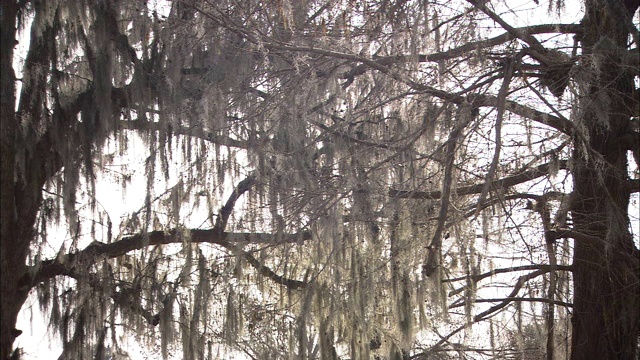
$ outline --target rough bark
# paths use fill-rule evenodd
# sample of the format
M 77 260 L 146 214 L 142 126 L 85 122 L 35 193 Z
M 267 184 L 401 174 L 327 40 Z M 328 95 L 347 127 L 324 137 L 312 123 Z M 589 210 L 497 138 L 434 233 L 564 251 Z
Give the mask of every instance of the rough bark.
M 17 23 L 22 16 L 25 4 L 8 1 L 2 1 L 1 58 L 1 129 L 0 134 L 2 160 L 0 164 L 1 182 L 1 230 L 0 241 L 1 293 L 2 297 L 0 315 L 0 359 L 18 358 L 18 354 L 13 352 L 13 343 L 21 331 L 15 328 L 17 317 L 32 287 L 20 282 L 27 270 L 27 258 L 30 246 L 35 236 L 34 226 L 42 201 L 42 190 L 46 181 L 61 169 L 62 163 L 53 143 L 51 129 L 30 144 L 21 130 L 20 116 L 40 119 L 43 115 L 40 107 L 42 99 L 33 100 L 33 97 L 43 96 L 45 84 L 41 77 L 33 76 L 28 80 L 22 79 L 22 95 L 18 111 L 16 111 L 16 75 L 13 68 L 14 48 L 17 44 Z M 27 66 L 37 64 L 49 67 L 50 57 L 51 41 L 35 40 L 32 36 L 31 49 L 26 59 Z M 52 117 L 55 123 L 62 125 L 61 119 L 72 119 L 71 112 L 75 114 L 79 111 L 78 103 L 84 101 L 84 96 L 80 96 L 78 100 L 69 106 L 72 110 L 55 107 Z M 23 163 L 24 171 L 19 170 L 17 164 L 20 158 Z
M 0 243 L 0 267 L 2 275 L 0 279 L 0 292 L 2 296 L 0 303 L 0 359 L 8 359 L 11 355 L 12 345 L 17 333 L 14 329 L 18 312 L 24 299 L 17 286 L 20 271 L 24 268 L 25 264 L 20 244 L 24 240 L 17 237 L 18 221 L 14 194 L 15 140 L 18 125 L 14 109 L 15 103 L 15 74 L 12 67 L 13 51 L 15 43 L 17 4 L 3 0 L 2 5 L 0 65 L 1 92 L 0 161 L 1 188 L 0 203 L 1 215 L 0 224 L 1 228 Z
M 616 52 L 621 49 L 626 49 L 631 19 L 638 6 L 638 2 L 591 0 L 586 2 L 586 13 L 583 20 L 584 32 L 582 40 L 584 58 L 596 65 L 599 72 L 588 85 L 583 103 L 583 124 L 588 136 L 586 145 L 576 141 L 573 159 L 574 194 L 572 212 L 575 231 L 599 238 L 599 242 L 576 241 L 574 253 L 574 311 L 572 321 L 572 359 L 638 359 L 639 301 L 638 257 L 629 228 L 627 177 L 627 149 L 620 145 L 620 137 L 630 133 L 631 104 L 634 100 L 633 75 L 621 68 Z

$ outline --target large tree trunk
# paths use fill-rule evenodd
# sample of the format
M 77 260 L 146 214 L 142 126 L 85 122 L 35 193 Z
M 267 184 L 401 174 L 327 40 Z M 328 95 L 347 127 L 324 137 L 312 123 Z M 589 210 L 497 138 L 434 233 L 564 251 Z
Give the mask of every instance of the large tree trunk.
M 0 294 L 2 298 L 0 302 L 0 360 L 13 358 L 13 342 L 21 332 L 15 328 L 18 314 L 27 298 L 31 284 L 21 284 L 20 280 L 26 272 L 27 265 L 26 261 L 30 244 L 34 237 L 34 226 L 42 199 L 41 189 L 47 176 L 44 165 L 51 159 L 50 141 L 34 146 L 35 150 L 27 151 L 23 154 L 26 172 L 20 176 L 16 172 L 16 163 L 20 133 L 20 124 L 15 110 L 16 102 L 15 85 L 16 79 L 12 64 L 16 37 L 16 22 L 18 15 L 18 5 L 13 1 L 2 1 L 2 10 L 0 42 L 0 77 L 1 81 L 0 94 L 1 99 L 0 150 L 0 217 Z
M 638 359 L 639 299 L 638 257 L 629 228 L 628 206 L 629 200 L 626 138 L 635 139 L 630 126 L 634 96 L 633 74 L 625 71 L 619 54 L 626 51 L 631 18 L 638 6 L 637 1 L 607 0 L 587 0 L 582 42 L 585 65 L 596 69 L 589 83 L 585 85 L 582 102 L 584 137 L 577 136 L 573 160 L 574 198 L 572 209 L 575 230 L 590 237 L 576 238 L 574 256 L 574 297 L 571 359 Z M 588 144 L 581 145 L 585 136 Z
M 18 311 L 22 304 L 18 304 L 18 280 L 20 274 L 16 271 L 20 261 L 19 256 L 15 250 L 15 226 L 17 218 L 17 214 L 14 194 L 15 138 L 18 124 L 15 114 L 15 74 L 12 67 L 13 49 L 15 44 L 16 22 L 16 5 L 3 0 L 0 47 L 1 111 L 0 140 L 0 174 L 1 178 L 0 191 L 0 208 L 1 212 L 0 227 L 1 231 L 0 238 L 0 292 L 2 296 L 0 303 L 0 359 L 4 360 L 10 357 L 13 342 L 17 334 L 14 329 Z M 21 263 L 24 267 L 24 258 Z

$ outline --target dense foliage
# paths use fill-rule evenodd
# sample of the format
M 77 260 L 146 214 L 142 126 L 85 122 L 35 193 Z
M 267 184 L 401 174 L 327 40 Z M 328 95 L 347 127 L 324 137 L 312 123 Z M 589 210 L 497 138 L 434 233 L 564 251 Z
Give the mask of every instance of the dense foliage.
M 123 357 L 133 341 L 148 347 L 156 356 L 198 359 L 221 357 L 325 359 L 574 358 L 637 358 L 640 296 L 638 242 L 628 209 L 638 193 L 639 133 L 637 1 L 586 0 L 576 20 L 559 23 L 578 4 L 459 1 L 276 0 L 272 1 L 2 1 L 2 359 L 21 354 L 13 351 L 18 313 L 31 293 L 63 345 L 63 359 Z

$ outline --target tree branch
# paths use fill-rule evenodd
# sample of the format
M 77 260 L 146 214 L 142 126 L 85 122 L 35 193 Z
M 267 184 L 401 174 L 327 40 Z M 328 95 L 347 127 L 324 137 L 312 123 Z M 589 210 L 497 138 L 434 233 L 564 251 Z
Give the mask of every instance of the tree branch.
M 566 265 L 561 265 L 553 267 L 550 265 L 522 265 L 524 266 L 519 266 L 507 268 L 497 269 L 482 274 L 474 275 L 470 275 L 456 278 L 448 279 L 444 279 L 443 282 L 452 282 L 461 281 L 465 280 L 470 279 L 475 283 L 493 275 L 502 273 L 515 272 L 529 270 L 537 270 L 545 272 L 552 272 L 556 270 L 571 271 L 573 270 L 572 266 Z M 465 290 L 465 287 L 460 287 L 460 288 L 453 290 L 448 293 L 448 296 L 453 296 L 458 294 Z
M 249 175 L 246 179 L 242 180 L 236 187 L 223 207 L 221 208 L 213 230 L 218 232 L 223 233 L 226 227 L 228 220 L 230 216 L 233 211 L 235 204 L 239 197 L 249 190 L 255 183 L 256 179 L 255 175 Z
M 498 15 L 487 7 L 483 1 L 477 0 L 466 0 L 470 3 L 475 7 L 484 13 L 501 26 L 512 36 L 523 41 L 528 44 L 531 48 L 537 51 L 542 53 L 546 52 L 546 48 L 534 37 L 529 33 L 520 31 L 509 24 Z
M 233 139 L 227 136 L 218 135 L 213 132 L 206 131 L 200 128 L 191 127 L 191 128 L 179 126 L 175 127 L 173 126 L 169 128 L 165 125 L 157 122 L 138 120 L 134 120 L 130 121 L 120 121 L 118 126 L 122 129 L 148 131 L 167 131 L 174 134 L 191 136 L 225 146 L 246 149 L 250 147 L 248 143 L 240 140 Z
M 568 307 L 574 306 L 570 303 L 565 302 L 556 300 L 551 300 L 547 298 L 534 298 L 512 297 L 506 297 L 504 298 L 476 299 L 474 299 L 470 302 L 474 303 L 503 302 L 536 302 L 556 305 Z M 448 307 L 451 309 L 465 306 L 468 302 L 464 301 L 458 303 L 452 304 Z
M 493 306 L 485 311 L 482 312 L 474 317 L 473 321 L 478 322 L 482 320 L 487 316 L 505 307 L 512 302 L 510 299 L 515 298 L 525 282 L 543 274 L 548 271 L 541 269 L 519 277 L 512 291 L 506 298 L 507 299 L 498 304 Z
M 339 52 L 320 48 L 274 44 L 265 44 L 265 47 L 270 49 L 297 52 L 304 52 L 326 56 L 360 63 L 364 66 L 374 69 L 389 76 L 394 79 L 407 85 L 416 90 L 427 93 L 458 105 L 468 102 L 474 107 L 486 106 L 495 107 L 500 107 L 501 103 L 498 97 L 490 95 L 474 95 L 472 101 L 468 101 L 466 97 L 460 94 L 455 94 L 435 88 L 431 86 L 416 82 L 404 77 L 379 61 L 370 59 L 366 57 L 354 54 Z M 506 101 L 504 108 L 513 113 L 547 125 L 566 134 L 571 134 L 575 131 L 573 123 L 565 119 L 530 108 L 513 101 Z
M 115 304 L 123 308 L 127 308 L 140 316 L 146 320 L 148 324 L 155 326 L 159 324 L 159 314 L 154 315 L 142 305 L 141 301 L 135 301 L 131 298 L 137 290 L 120 282 L 118 286 L 121 290 L 117 291 L 113 288 L 109 295 Z M 104 287 L 105 282 L 93 273 L 78 272 L 76 267 L 68 269 L 70 270 L 62 275 L 64 275 L 79 281 L 87 281 L 88 285 L 98 290 Z
M 457 126 L 452 131 L 447 141 L 446 146 L 445 174 L 444 174 L 442 186 L 441 205 L 439 213 L 437 226 L 431 242 L 428 246 L 428 254 L 423 265 L 423 274 L 428 277 L 432 275 L 437 269 L 438 260 L 442 239 L 442 234 L 445 224 L 450 203 L 450 196 L 452 188 L 453 176 L 453 171 L 455 156 L 455 152 L 458 139 L 462 130 L 462 126 Z M 469 111 L 468 105 L 459 110 L 459 117 L 461 111 Z
M 492 187 L 497 188 L 508 188 L 549 174 L 550 169 L 552 165 L 548 163 L 521 172 L 515 175 L 510 176 L 497 180 L 492 183 Z M 392 197 L 411 199 L 439 199 L 443 196 L 441 191 L 418 191 L 390 189 L 388 195 Z M 477 184 L 459 187 L 454 191 L 458 195 L 466 195 L 477 194 L 481 192 L 484 185 L 484 183 Z M 566 160 L 561 160 L 558 164 L 558 169 L 567 169 L 568 164 Z
M 182 244 L 183 240 L 180 231 L 173 230 L 168 232 L 162 231 L 154 231 L 144 234 L 137 234 L 109 244 L 94 242 L 89 246 L 78 252 L 65 255 L 55 259 L 44 260 L 39 264 L 30 266 L 30 271 L 20 279 L 21 286 L 26 286 L 30 288 L 43 281 L 67 273 L 79 263 L 88 264 L 93 263 L 100 258 L 114 258 L 124 255 L 129 252 L 151 246 L 174 244 Z M 259 264 L 249 253 L 239 250 L 239 246 L 233 244 L 266 243 L 271 244 L 296 243 L 311 239 L 311 232 L 305 231 L 295 234 L 285 234 L 276 236 L 271 234 L 261 233 L 234 233 L 222 232 L 212 229 L 191 229 L 190 234 L 190 242 L 216 244 L 233 251 L 239 251 L 249 262 L 266 276 L 281 284 L 286 285 L 288 280 L 269 272 L 265 266 Z M 291 279 L 291 283 L 298 288 L 302 286 Z
M 493 130 L 495 131 L 495 146 L 494 153 L 490 167 L 485 178 L 485 182 L 480 194 L 475 215 L 477 216 L 489 192 L 499 163 L 502 145 L 502 124 L 504 116 L 506 99 L 513 74 L 514 68 L 519 60 L 511 58 L 507 60 L 507 64 L 505 68 L 505 73 L 503 82 L 498 94 L 497 103 L 497 113 L 495 126 Z
M 251 175 L 238 184 L 221 210 L 215 225 L 213 229 L 193 229 L 189 231 L 190 243 L 209 243 L 219 245 L 243 257 L 263 275 L 278 283 L 293 289 L 299 289 L 305 287 L 307 283 L 300 281 L 286 278 L 275 273 L 269 268 L 261 263 L 240 246 L 234 243 L 243 244 L 252 243 L 256 240 L 263 242 L 269 238 L 269 243 L 293 243 L 311 239 L 311 233 L 306 231 L 296 234 L 282 234 L 228 233 L 224 231 L 229 217 L 238 198 L 252 187 L 255 182 L 255 176 Z M 101 258 L 114 258 L 124 255 L 129 252 L 151 246 L 183 243 L 183 232 L 177 229 L 168 232 L 160 231 L 154 231 L 147 233 L 142 233 L 127 237 L 113 243 L 107 244 L 95 241 L 84 249 L 75 253 L 64 255 L 55 259 L 46 260 L 39 264 L 30 267 L 30 271 L 20 280 L 20 285 L 30 288 L 45 280 L 56 276 L 70 273 L 79 263 L 90 264 L 94 263 Z
M 474 281 L 479 281 L 485 278 L 490 277 L 497 274 L 504 273 L 521 271 L 532 270 L 540 270 L 551 271 L 551 265 L 524 265 L 522 266 L 518 266 L 506 268 L 495 269 L 485 273 L 448 279 L 443 279 L 443 282 L 451 282 L 462 281 L 466 280 L 470 278 Z M 572 266 L 564 265 L 560 265 L 556 266 L 556 270 L 572 271 Z M 448 295 L 451 296 L 452 292 Z
M 466 43 L 466 44 L 446 51 L 438 52 L 426 55 L 422 54 L 417 56 L 403 55 L 399 55 L 384 57 L 374 60 L 379 64 L 385 66 L 413 61 L 422 62 L 434 62 L 451 59 L 459 56 L 465 53 L 499 45 L 518 38 L 518 37 L 508 31 L 500 35 L 489 39 Z M 579 24 L 545 24 L 543 25 L 529 26 L 514 29 L 520 34 L 529 34 L 527 35 L 550 33 L 580 33 L 583 27 Z M 341 78 L 348 79 L 365 73 L 369 66 L 362 64 L 342 74 Z

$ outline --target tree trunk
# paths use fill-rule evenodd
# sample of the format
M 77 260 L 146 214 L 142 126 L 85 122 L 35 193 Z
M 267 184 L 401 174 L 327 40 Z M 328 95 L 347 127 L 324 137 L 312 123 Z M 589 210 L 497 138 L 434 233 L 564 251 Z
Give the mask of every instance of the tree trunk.
M 11 354 L 13 342 L 17 333 L 14 329 L 19 308 L 23 304 L 18 304 L 18 288 L 17 284 L 19 274 L 15 271 L 20 259 L 14 248 L 14 233 L 17 216 L 15 205 L 14 190 L 15 140 L 17 124 L 15 113 L 15 74 L 12 67 L 13 49 L 15 44 L 16 24 L 16 4 L 3 1 L 0 45 L 0 67 L 1 90 L 0 154 L 1 158 L 0 165 L 1 188 L 0 199 L 1 218 L 0 225 L 1 232 L 0 237 L 0 293 L 2 297 L 0 304 L 0 360 L 8 359 Z
M 18 15 L 18 5 L 13 1 L 2 1 L 0 47 L 0 109 L 1 113 L 0 132 L 0 207 L 1 211 L 0 226 L 0 294 L 3 298 L 0 302 L 0 360 L 15 359 L 13 352 L 13 341 L 22 332 L 15 328 L 18 314 L 27 298 L 31 284 L 21 284 L 20 280 L 27 270 L 27 257 L 30 244 L 34 237 L 34 226 L 42 199 L 41 191 L 47 176 L 44 165 L 51 159 L 51 149 L 46 147 L 51 143 L 38 144 L 31 153 L 25 152 L 24 157 L 26 173 L 19 176 L 16 171 L 17 147 L 20 137 L 20 124 L 15 110 L 16 102 L 15 85 L 16 79 L 12 64 L 16 37 L 16 22 Z
M 638 5 L 625 4 L 622 0 L 587 0 L 582 43 L 585 66 L 594 69 L 592 79 L 583 87 L 582 112 L 583 136 L 576 136 L 573 160 L 574 201 L 571 205 L 575 231 L 599 240 L 576 239 L 574 254 L 574 302 L 572 322 L 572 359 L 638 359 L 639 301 L 638 255 L 629 228 L 628 208 L 630 191 L 628 185 L 627 148 L 623 139 L 634 133 L 630 127 L 634 94 L 633 74 L 625 71 L 621 64 L 620 54 L 626 50 L 631 19 Z

